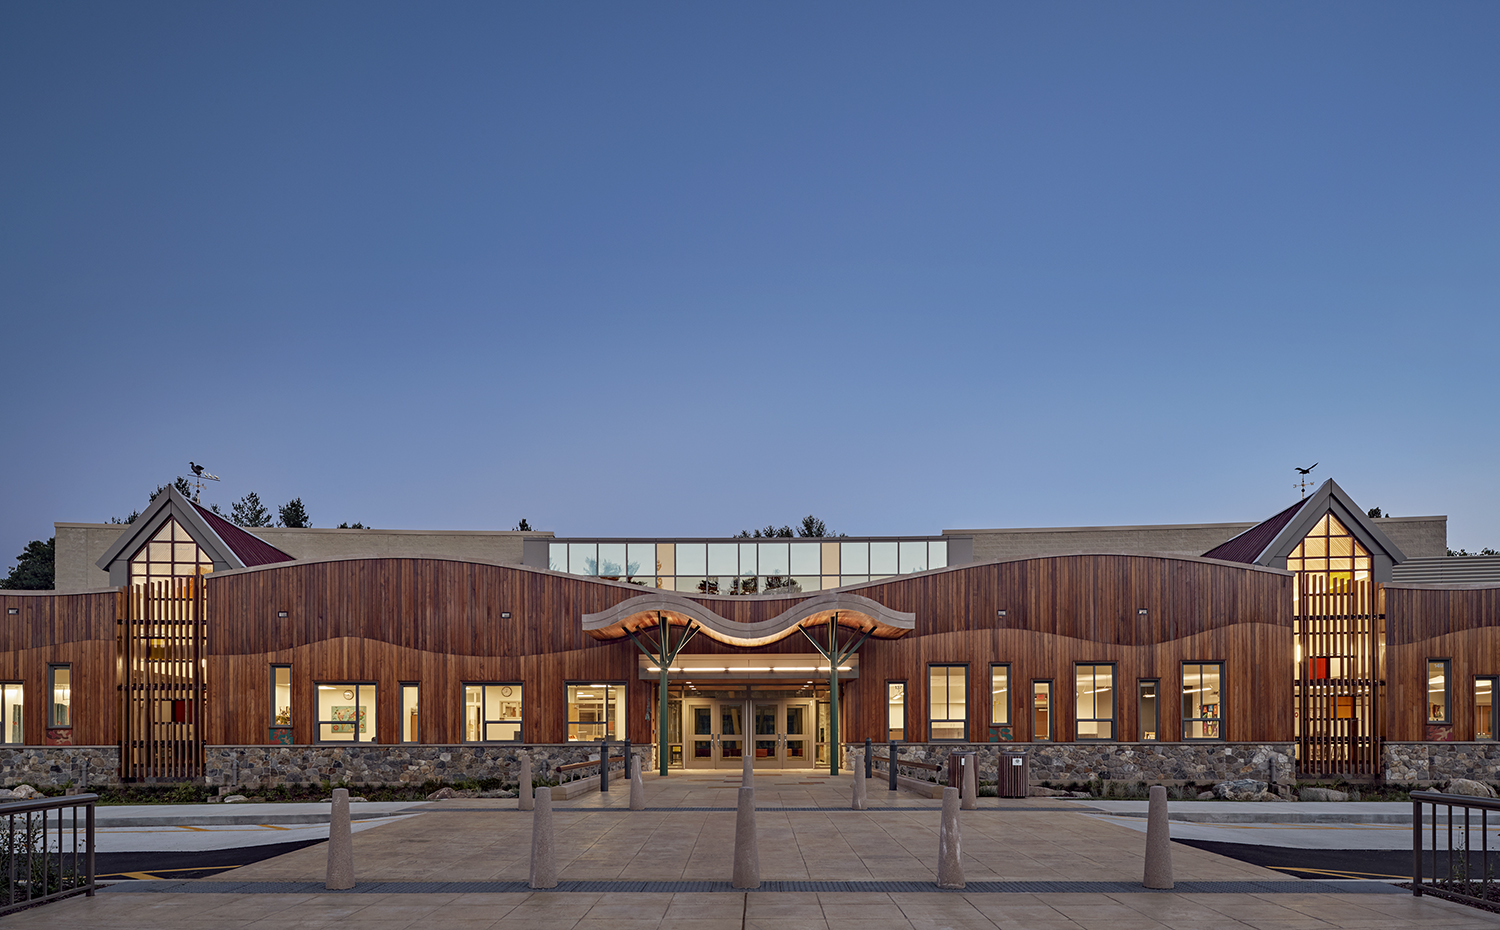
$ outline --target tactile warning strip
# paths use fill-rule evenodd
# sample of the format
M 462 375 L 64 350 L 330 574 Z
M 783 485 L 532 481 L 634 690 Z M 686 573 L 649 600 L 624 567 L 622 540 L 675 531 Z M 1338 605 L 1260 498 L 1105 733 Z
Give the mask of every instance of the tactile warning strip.
M 209 880 L 168 880 L 119 882 L 102 889 L 106 892 L 248 894 L 376 893 L 387 894 L 485 893 L 531 892 L 525 881 L 418 882 L 414 881 L 365 882 L 346 892 L 327 892 L 321 882 L 244 882 Z M 911 881 L 765 881 L 755 892 L 885 892 L 1021 893 L 1030 894 L 1067 893 L 1123 894 L 1136 893 L 1165 893 L 1130 882 L 1094 881 L 970 881 L 962 890 L 938 889 L 933 882 Z M 1170 893 L 1306 894 L 1311 893 L 1359 894 L 1406 894 L 1410 892 L 1385 883 L 1366 881 L 1286 880 L 1255 881 L 1178 881 Z M 548 892 L 662 893 L 737 892 L 728 881 L 644 881 L 604 880 L 600 881 L 562 881 Z

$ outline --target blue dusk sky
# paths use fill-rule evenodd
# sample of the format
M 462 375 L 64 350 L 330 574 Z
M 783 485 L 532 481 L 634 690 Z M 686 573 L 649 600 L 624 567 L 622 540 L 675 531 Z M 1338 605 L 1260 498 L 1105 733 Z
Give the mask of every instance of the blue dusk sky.
M 0 370 L 6 399 L 0 473 L 0 568 L 54 523 L 124 517 L 196 460 L 223 477 L 204 498 L 224 506 L 252 489 L 273 506 L 300 495 L 317 527 L 351 520 L 386 528 L 511 529 L 520 518 L 561 535 L 721 535 L 814 513 L 847 534 L 926 534 L 946 529 L 1260 520 L 1297 499 L 1293 466 L 1317 463 L 1361 504 L 1401 515 L 1447 514 L 1452 547 L 1500 546 L 1500 320 L 1500 3 L 442 3 L 7 3 L 0 7 Z

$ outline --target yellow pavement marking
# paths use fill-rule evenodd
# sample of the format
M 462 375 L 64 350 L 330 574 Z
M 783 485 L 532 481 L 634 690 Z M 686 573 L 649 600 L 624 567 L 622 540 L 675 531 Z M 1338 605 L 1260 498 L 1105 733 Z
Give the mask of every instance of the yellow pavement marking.
M 1410 880 L 1410 875 L 1393 875 L 1382 873 L 1373 873 L 1342 870 L 1332 870 L 1312 868 L 1271 866 L 1266 867 L 1278 871 L 1310 873 L 1337 876 L 1371 878 L 1392 878 Z
M 189 871 L 197 872 L 212 869 L 220 869 L 225 870 L 242 867 L 238 864 L 227 866 L 211 866 L 186 868 L 158 869 L 148 872 L 142 871 L 100 874 L 95 878 L 103 878 L 124 877 L 145 880 L 158 880 L 157 873 L 165 873 Z
M 271 824 L 262 824 L 258 826 L 268 829 L 279 830 L 288 830 L 292 828 L 283 826 Z

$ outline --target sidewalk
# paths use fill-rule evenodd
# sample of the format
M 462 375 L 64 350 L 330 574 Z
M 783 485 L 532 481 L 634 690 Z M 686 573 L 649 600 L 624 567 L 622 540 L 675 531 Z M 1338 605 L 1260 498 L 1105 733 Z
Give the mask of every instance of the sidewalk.
M 849 778 L 780 773 L 756 777 L 762 891 L 729 891 L 738 775 L 712 774 L 646 778 L 648 811 L 628 812 L 628 786 L 555 805 L 559 891 L 526 891 L 532 817 L 514 809 L 514 801 L 458 799 L 419 806 L 420 813 L 354 835 L 357 889 L 342 893 L 321 892 L 327 850 L 320 844 L 198 882 L 141 882 L 11 916 L 6 927 L 215 928 L 345 928 L 398 930 L 410 927 L 650 930 L 734 930 L 793 926 L 825 930 L 987 930 L 1001 928 L 1132 930 L 1194 928 L 1495 928 L 1500 917 L 1429 898 L 1417 899 L 1377 883 L 1313 883 L 1181 845 L 1173 849 L 1177 891 L 1141 890 L 1142 834 L 1079 806 L 1048 799 L 982 800 L 982 810 L 962 813 L 963 851 L 968 889 L 944 893 L 933 886 L 939 816 L 936 802 L 870 785 L 871 812 L 848 811 Z

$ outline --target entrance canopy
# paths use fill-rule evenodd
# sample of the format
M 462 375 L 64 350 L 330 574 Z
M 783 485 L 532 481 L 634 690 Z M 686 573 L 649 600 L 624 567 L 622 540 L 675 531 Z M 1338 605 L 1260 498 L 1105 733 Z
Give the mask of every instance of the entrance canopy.
M 659 617 L 676 626 L 695 624 L 706 636 L 725 644 L 742 647 L 764 646 L 795 634 L 798 627 L 826 626 L 831 616 L 841 626 L 883 639 L 896 639 L 915 628 L 915 614 L 893 610 L 867 597 L 849 592 L 828 592 L 795 603 L 768 619 L 747 622 L 726 618 L 705 604 L 681 595 L 662 591 L 654 591 L 629 599 L 602 612 L 582 615 L 582 629 L 595 639 L 606 641 L 621 639 L 633 632 L 657 627 Z M 784 603 L 737 598 L 731 600 L 736 608 Z

